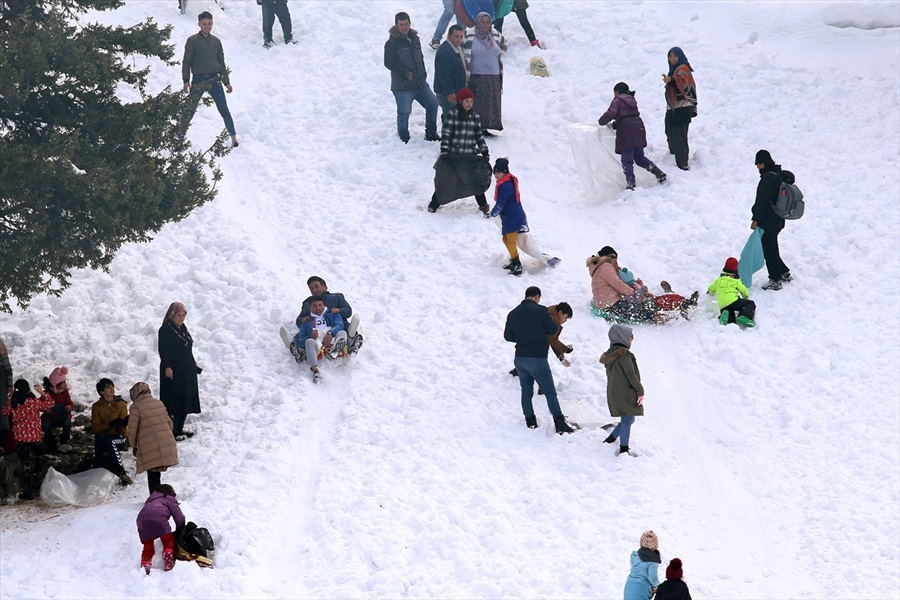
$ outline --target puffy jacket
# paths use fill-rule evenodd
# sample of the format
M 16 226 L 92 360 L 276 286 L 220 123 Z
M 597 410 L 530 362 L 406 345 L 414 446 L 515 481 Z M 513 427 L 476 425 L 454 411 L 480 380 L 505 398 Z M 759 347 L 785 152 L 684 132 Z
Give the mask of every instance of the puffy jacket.
M 349 320 L 352 315 L 352 308 L 346 300 L 342 293 L 334 293 L 327 291 L 320 295 L 329 310 L 335 308 L 339 309 L 339 313 L 344 321 Z M 295 321 L 297 328 L 302 327 L 303 319 L 310 315 L 310 307 L 313 296 L 309 296 L 302 302 L 301 311 Z
M 708 288 L 708 293 L 717 295 L 718 306 L 719 310 L 722 310 L 740 298 L 749 298 L 749 292 L 738 277 L 731 275 L 726 272 L 723 272 Z
M 657 587 L 656 600 L 692 600 L 687 584 L 681 580 L 666 580 Z
M 329 328 L 329 331 L 333 336 L 344 330 L 344 323 L 340 314 L 334 314 L 330 312 L 330 308 L 326 307 L 324 318 Z M 313 329 L 314 323 L 314 319 L 311 315 L 311 318 L 300 326 L 299 339 L 304 340 L 309 339 Z
M 125 433 L 126 429 L 126 424 L 111 425 L 111 421 L 118 420 L 124 421 L 128 416 L 128 409 L 125 400 L 119 396 L 115 396 L 111 402 L 108 402 L 102 398 L 93 404 L 91 408 L 91 427 L 94 434 L 121 435 Z
M 643 148 L 647 146 L 646 131 L 637 106 L 636 99 L 629 93 L 620 93 L 615 96 L 606 112 L 600 117 L 598 122 L 601 126 L 615 120 L 616 135 L 615 153 L 620 154 L 626 150 L 633 148 Z
M 135 392 L 137 385 L 132 388 L 132 403 L 127 430 L 127 438 L 136 455 L 136 474 L 151 470 L 178 465 L 178 457 L 176 443 L 172 430 L 173 424 L 163 403 L 152 396 L 149 390 Z
M 16 442 L 27 443 L 37 443 L 42 441 L 43 437 L 41 426 L 41 414 L 45 411 L 52 409 L 54 405 L 53 400 L 45 394 L 40 398 L 34 397 L 30 398 L 16 408 L 12 408 L 12 402 L 8 402 L 2 406 L 2 415 L 13 417 L 13 435 Z
M 527 232 L 527 218 L 521 203 L 519 195 L 518 181 L 512 174 L 506 174 L 497 181 L 495 187 L 495 204 L 490 214 L 491 217 L 501 216 L 501 230 L 504 235 L 509 233 L 522 231 L 524 227 Z
M 384 47 L 384 66 L 391 71 L 391 91 L 405 91 L 418 89 L 427 76 L 421 44 L 416 30 L 410 29 L 408 36 L 402 36 L 395 25 L 389 30 L 390 36 Z M 410 81 L 409 74 L 414 75 Z
M 177 530 L 185 526 L 185 519 L 175 495 L 165 495 L 160 492 L 154 492 L 148 498 L 137 516 L 136 523 L 141 543 L 154 540 L 171 532 L 169 521 L 170 517 L 174 518 Z
M 779 232 L 785 227 L 785 221 L 774 212 L 773 204 L 777 201 L 782 181 L 782 170 L 780 165 L 774 164 L 765 167 L 760 173 L 760 180 L 757 187 L 755 202 L 752 208 L 752 219 L 766 232 L 774 233 Z
M 631 570 L 626 582 L 624 590 L 624 600 L 650 600 L 653 594 L 653 590 L 659 586 L 658 571 L 660 560 L 654 553 L 642 547 L 641 549 L 632 553 L 630 558 Z
M 586 262 L 591 278 L 591 283 L 594 306 L 598 308 L 606 308 L 614 304 L 624 296 L 632 296 L 636 293 L 636 289 L 623 282 L 619 275 L 617 270 L 613 263 L 613 259 L 607 256 L 601 257 L 595 255 L 588 258 Z

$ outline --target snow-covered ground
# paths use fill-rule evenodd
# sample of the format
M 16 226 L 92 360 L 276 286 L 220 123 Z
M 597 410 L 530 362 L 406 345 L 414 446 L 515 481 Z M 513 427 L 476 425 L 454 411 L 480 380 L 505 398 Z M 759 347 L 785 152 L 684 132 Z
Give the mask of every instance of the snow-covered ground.
M 200 364 L 203 413 L 188 420 L 198 435 L 178 446 L 181 463 L 162 478 L 175 487 L 188 518 L 212 530 L 218 544 L 214 571 L 183 564 L 144 577 L 134 520 L 147 492 L 144 475 L 101 507 L 61 509 L 16 503 L 0 508 L 0 596 L 5 598 L 236 597 L 619 597 L 642 530 L 657 531 L 664 563 L 678 555 L 694 598 L 900 598 L 900 304 L 900 6 L 897 2 L 805 3 L 531 1 L 529 12 L 552 77 L 535 79 L 526 70 L 533 52 L 515 18 L 508 18 L 503 134 L 489 140 L 492 157 L 509 156 L 533 232 L 563 263 L 552 272 L 527 259 L 523 278 L 507 277 L 499 231 L 467 199 L 428 215 L 437 145 L 423 141 L 424 111 L 414 107 L 410 145 L 399 143 L 382 47 L 396 11 L 406 10 L 426 43 L 442 7 L 439 1 L 290 2 L 298 46 L 262 49 L 258 5 L 249 0 L 189 0 L 188 13 L 211 8 L 236 90 L 228 98 L 242 145 L 224 160 L 219 198 L 145 244 L 125 246 L 107 273 L 79 272 L 62 298 L 37 297 L 28 311 L 0 317 L 16 376 L 38 381 L 56 365 L 67 364 L 75 402 L 89 406 L 99 377 L 112 377 L 121 392 L 143 379 L 158 393 L 156 330 L 170 301 L 184 301 Z M 753 286 L 758 328 L 720 327 L 706 299 L 690 322 L 636 327 L 634 348 L 646 387 L 646 415 L 633 427 L 632 444 L 641 456 L 617 458 L 598 428 L 558 437 L 541 397 L 535 397 L 540 430 L 525 429 L 502 322 L 530 284 L 543 288 L 545 305 L 567 300 L 577 311 L 562 337 L 575 346 L 571 369 L 553 366 L 564 412 L 576 420 L 607 423 L 604 370 L 596 360 L 607 345 L 607 324 L 588 313 L 590 288 L 584 259 L 607 243 L 656 292 L 661 278 L 681 291 L 704 290 L 748 236 L 759 147 L 794 172 L 807 197 L 807 215 L 781 234 L 782 254 L 797 280 L 775 294 Z M 601 202 L 584 196 L 566 133 L 569 124 L 596 122 L 618 81 L 627 81 L 636 92 L 649 137 L 648 156 L 669 173 L 669 181 Z M 343 366 L 326 365 L 320 387 L 285 352 L 276 331 L 296 317 L 309 274 L 323 275 L 332 291 L 343 292 L 363 320 L 367 341 L 359 356 Z M 692 171 L 680 173 L 665 148 L 661 74 L 670 46 L 681 45 L 696 70 L 701 114 L 691 127 Z M 174 0 L 134 0 L 101 20 L 130 25 L 148 16 L 173 25 L 178 57 L 196 19 L 179 15 Z M 204 148 L 223 127 L 216 110 L 200 108 L 189 137 Z M 180 86 L 179 68 L 157 68 L 153 84 Z

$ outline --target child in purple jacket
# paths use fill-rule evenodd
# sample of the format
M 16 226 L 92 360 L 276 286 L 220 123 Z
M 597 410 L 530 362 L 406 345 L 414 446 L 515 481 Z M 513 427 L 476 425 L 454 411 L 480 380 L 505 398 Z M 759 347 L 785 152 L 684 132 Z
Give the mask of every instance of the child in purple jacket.
M 139 513 L 136 522 L 140 540 L 143 544 L 141 564 L 146 574 L 150 573 L 151 565 L 154 554 L 154 542 L 157 538 L 161 539 L 163 546 L 163 554 L 164 570 L 169 571 L 174 567 L 175 559 L 175 540 L 170 527 L 169 518 L 173 517 L 176 525 L 176 531 L 182 529 L 185 524 L 185 518 L 179 506 L 174 489 L 169 484 L 161 484 L 150 496 Z
M 634 97 L 635 92 L 630 90 L 627 83 L 619 82 L 614 87 L 614 97 L 608 109 L 598 120 L 600 125 L 606 125 L 614 121 L 613 127 L 616 131 L 615 152 L 620 155 L 626 182 L 626 188 L 632 191 L 635 187 L 634 163 L 652 173 L 662 185 L 666 180 L 666 174 L 644 156 L 644 149 L 647 145 L 645 128 Z

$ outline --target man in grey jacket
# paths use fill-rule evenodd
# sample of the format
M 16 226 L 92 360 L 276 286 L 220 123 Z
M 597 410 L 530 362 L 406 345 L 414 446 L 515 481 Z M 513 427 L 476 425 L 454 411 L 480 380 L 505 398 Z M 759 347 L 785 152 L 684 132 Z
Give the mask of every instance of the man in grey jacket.
M 235 127 L 225 96 L 225 91 L 231 94 L 233 90 L 224 58 L 224 52 L 220 39 L 211 34 L 213 19 L 211 12 L 205 11 L 198 15 L 199 32 L 189 37 L 185 45 L 184 56 L 182 63 L 183 92 L 189 93 L 184 119 L 184 127 L 185 133 L 204 93 L 209 92 L 213 99 L 231 138 L 233 147 L 238 146 Z
M 411 26 L 409 14 L 401 11 L 395 15 L 395 26 L 390 29 L 390 36 L 384 47 L 384 66 L 391 71 L 391 88 L 397 104 L 397 134 L 404 143 L 408 143 L 410 137 L 408 123 L 414 100 L 426 109 L 426 131 L 425 140 L 430 141 L 440 141 L 436 128 L 438 102 L 427 81 L 427 75 L 420 40 L 417 33 Z

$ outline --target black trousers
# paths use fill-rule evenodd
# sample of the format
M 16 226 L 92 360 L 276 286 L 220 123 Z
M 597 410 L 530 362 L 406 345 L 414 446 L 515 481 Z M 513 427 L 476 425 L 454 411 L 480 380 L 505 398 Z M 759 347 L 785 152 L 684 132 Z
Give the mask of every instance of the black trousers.
M 728 322 L 732 323 L 736 322 L 736 316 L 745 316 L 752 320 L 754 320 L 756 306 L 752 300 L 740 298 L 739 299 L 722 309 L 728 311 Z
M 665 131 L 668 143 L 670 153 L 675 155 L 676 165 L 680 168 L 687 168 L 689 160 L 689 149 L 688 134 L 690 122 L 682 123 L 675 123 L 674 112 L 670 110 L 666 112 L 665 119 Z
M 527 17 L 526 9 L 520 9 L 514 11 L 529 41 L 533 43 L 536 39 L 533 29 Z M 495 28 L 498 32 L 502 32 L 504 18 L 499 18 L 494 21 L 493 24 Z
M 779 281 L 789 270 L 781 258 L 778 241 L 778 236 L 783 229 L 767 228 L 763 227 L 764 232 L 761 238 L 761 243 L 768 273 L 769 279 L 773 281 Z
M 476 200 L 479 207 L 480 208 L 488 206 L 485 195 L 484 193 L 475 195 Z M 438 203 L 436 193 L 432 197 L 431 201 L 428 206 L 428 207 L 436 210 L 440 206 Z
M 264 41 L 272 41 L 273 27 L 276 15 L 281 26 L 284 38 L 286 42 L 292 40 L 292 25 L 290 13 L 287 6 L 286 0 L 262 0 L 262 22 Z
M 150 494 L 154 493 L 161 483 L 161 472 L 147 471 L 148 481 L 148 488 Z
M 16 446 L 21 465 L 20 485 L 23 493 L 37 496 L 40 492 L 40 488 L 46 466 L 43 444 L 41 442 L 33 443 L 18 442 Z

